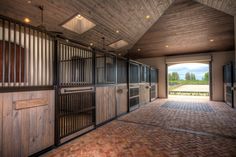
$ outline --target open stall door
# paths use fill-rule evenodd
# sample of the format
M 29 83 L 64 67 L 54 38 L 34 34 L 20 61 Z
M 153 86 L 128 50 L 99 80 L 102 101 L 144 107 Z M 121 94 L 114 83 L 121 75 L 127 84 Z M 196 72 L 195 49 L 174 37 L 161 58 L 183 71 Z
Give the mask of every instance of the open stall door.
M 95 124 L 95 99 L 94 76 L 94 55 L 92 51 L 85 49 L 81 48 L 76 44 L 64 42 L 63 40 L 57 40 L 57 60 L 58 72 L 57 77 L 58 81 L 57 90 L 56 115 L 56 130 L 57 134 L 56 139 L 57 145 L 65 142 L 94 128 Z
M 229 106 L 234 107 L 234 90 L 233 86 L 234 82 L 234 63 L 232 63 L 234 62 L 230 63 L 226 65 L 225 64 L 223 68 L 224 82 L 224 100 Z

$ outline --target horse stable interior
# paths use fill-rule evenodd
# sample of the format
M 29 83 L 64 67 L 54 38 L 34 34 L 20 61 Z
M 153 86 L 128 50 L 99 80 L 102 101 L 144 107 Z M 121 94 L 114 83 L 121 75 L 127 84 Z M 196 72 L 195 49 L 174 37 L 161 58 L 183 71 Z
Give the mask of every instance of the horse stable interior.
M 236 96 L 235 58 L 236 28 L 236 0 L 74 0 L 70 1 L 60 0 L 0 0 L 0 153 L 0 157 L 55 156 L 82 156 L 90 157 L 133 156 L 137 157 L 192 156 L 236 156 L 236 113 L 234 100 Z M 203 63 L 209 65 L 209 99 L 203 100 L 199 97 L 168 97 L 168 66 L 181 63 Z

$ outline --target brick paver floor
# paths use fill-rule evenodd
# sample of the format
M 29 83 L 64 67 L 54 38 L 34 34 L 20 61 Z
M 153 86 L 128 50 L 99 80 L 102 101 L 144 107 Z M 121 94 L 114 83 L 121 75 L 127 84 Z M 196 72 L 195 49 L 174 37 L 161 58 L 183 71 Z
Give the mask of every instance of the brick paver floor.
M 193 101 L 183 100 L 165 100 L 161 99 L 142 107 L 107 124 L 56 149 L 44 155 L 48 157 L 131 157 L 165 157 L 169 156 L 178 157 L 229 157 L 236 157 L 236 110 L 232 109 L 223 103 L 219 102 L 214 102 L 191 100 Z

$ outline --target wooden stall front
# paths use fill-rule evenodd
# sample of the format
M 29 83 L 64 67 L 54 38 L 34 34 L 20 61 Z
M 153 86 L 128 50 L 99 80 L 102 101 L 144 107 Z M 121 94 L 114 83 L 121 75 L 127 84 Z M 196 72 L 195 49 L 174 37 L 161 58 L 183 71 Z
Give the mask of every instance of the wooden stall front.
M 100 125 L 116 117 L 116 57 L 112 55 L 98 52 L 97 54 L 96 52 L 96 125 Z
M 55 36 L 41 29 L 24 24 L 8 18 L 1 17 L 0 20 L 0 118 L 0 156 L 7 157 L 21 157 L 37 155 L 55 146 L 58 146 L 107 122 L 113 119 L 137 108 L 142 104 L 147 104 L 150 100 L 150 95 L 156 98 L 157 90 L 155 79 L 156 73 L 152 83 L 150 82 L 152 75 L 150 72 L 149 66 L 123 58 L 99 49 L 92 49 L 75 41 L 67 39 L 62 36 Z M 150 89 L 149 85 L 153 85 L 155 88 L 154 92 Z

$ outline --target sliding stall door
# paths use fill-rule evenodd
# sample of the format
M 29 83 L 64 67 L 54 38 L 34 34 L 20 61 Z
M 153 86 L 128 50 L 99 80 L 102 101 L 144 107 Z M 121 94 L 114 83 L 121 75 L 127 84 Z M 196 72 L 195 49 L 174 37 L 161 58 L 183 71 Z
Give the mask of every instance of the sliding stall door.
M 59 39 L 57 44 L 58 48 L 58 59 L 57 57 L 58 65 L 58 87 L 57 91 L 58 95 L 57 102 L 57 113 L 56 117 L 57 123 L 57 145 L 65 142 L 94 128 L 95 122 L 95 92 L 93 75 L 94 55 L 92 51 L 85 49 L 81 48 L 75 44 L 71 43 L 67 43 Z

